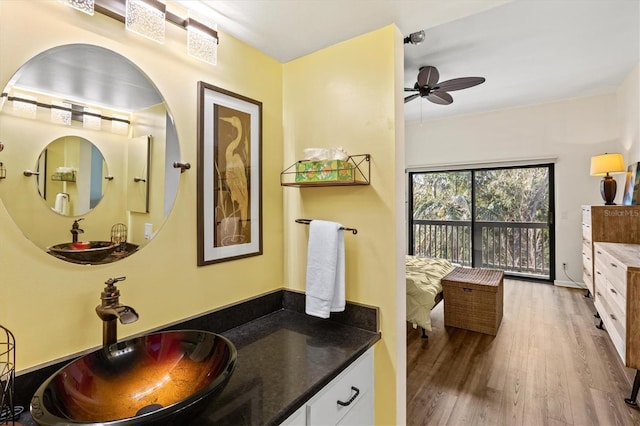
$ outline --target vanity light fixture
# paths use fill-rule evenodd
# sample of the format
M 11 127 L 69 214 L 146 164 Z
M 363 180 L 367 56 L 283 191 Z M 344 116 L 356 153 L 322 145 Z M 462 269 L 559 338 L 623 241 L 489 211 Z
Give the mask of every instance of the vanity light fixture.
M 97 130 L 101 130 L 101 111 L 94 109 L 85 107 L 83 114 L 83 127 L 87 129 Z
M 114 120 L 112 120 L 111 125 L 111 129 L 113 133 L 126 135 L 128 132 L 128 127 L 129 121 L 127 120 L 127 116 L 119 114 L 114 114 L 113 116 Z
M 165 2 L 158 0 L 85 0 L 92 2 L 95 11 L 125 24 L 126 29 L 160 43 L 164 43 L 165 33 L 165 22 L 171 23 L 188 31 L 187 51 L 189 55 L 214 65 L 217 63 L 217 47 L 219 40 L 216 26 L 201 15 L 194 18 L 190 10 L 188 18 L 183 18 L 167 10 Z M 65 4 L 74 3 L 83 3 L 83 0 L 63 0 Z
M 58 124 L 69 125 L 71 124 L 72 113 L 71 110 L 72 104 L 65 102 L 53 101 L 51 111 L 51 121 Z
M 38 102 L 36 97 L 21 94 L 17 96 L 10 96 L 6 92 L 0 94 L 1 99 L 5 99 L 13 103 L 15 113 L 16 109 L 16 103 L 18 103 L 18 114 L 22 115 L 21 111 L 25 109 L 35 111 L 37 107 L 47 108 L 52 110 L 52 121 L 57 122 L 53 117 L 54 116 L 53 110 L 59 111 L 54 115 L 62 114 L 67 114 L 71 120 L 85 121 L 86 117 L 92 117 L 100 120 L 104 120 L 119 123 L 128 128 L 130 121 L 125 115 L 115 114 L 112 117 L 103 115 L 99 111 L 74 104 L 54 101 L 50 104 Z M 35 113 L 29 112 L 31 118 L 36 118 Z M 63 124 L 71 124 L 69 123 L 60 123 Z
M 164 2 L 157 0 L 126 0 L 126 6 L 125 25 L 127 30 L 134 32 L 159 43 L 164 43 L 165 35 L 166 6 Z
M 187 43 L 187 50 L 189 55 L 195 58 L 214 65 L 217 65 L 217 33 L 215 29 L 215 24 L 210 22 L 202 23 L 206 21 L 201 17 L 195 17 L 191 16 L 191 11 L 189 11 L 190 16 L 187 20 L 187 32 L 188 36 Z
M 64 4 L 89 15 L 94 15 L 94 0 L 58 0 L 63 2 Z
M 18 97 L 14 97 L 13 102 L 13 112 L 18 115 L 23 117 L 30 118 L 36 118 L 37 112 L 37 98 L 33 96 L 27 95 L 22 95 Z

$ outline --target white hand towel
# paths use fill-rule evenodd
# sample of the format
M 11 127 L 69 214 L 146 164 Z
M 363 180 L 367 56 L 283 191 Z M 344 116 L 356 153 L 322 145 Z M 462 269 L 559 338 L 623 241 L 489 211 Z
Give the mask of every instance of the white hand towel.
M 54 210 L 59 213 L 64 215 L 68 215 L 69 205 L 69 198 L 67 194 L 65 193 L 57 193 L 54 205 Z
M 340 312 L 345 310 L 345 268 L 344 231 L 340 229 L 342 225 L 338 223 L 319 220 L 312 220 L 310 226 L 308 248 L 306 282 L 306 297 L 305 310 L 307 314 L 323 318 L 329 318 L 331 312 Z

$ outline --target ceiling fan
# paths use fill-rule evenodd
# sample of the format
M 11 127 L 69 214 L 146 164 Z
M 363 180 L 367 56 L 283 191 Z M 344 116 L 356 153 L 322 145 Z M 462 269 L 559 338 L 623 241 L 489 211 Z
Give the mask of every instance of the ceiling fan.
M 406 103 L 419 97 L 422 97 L 436 104 L 447 105 L 453 103 L 453 97 L 447 92 L 451 91 L 460 90 L 475 86 L 485 82 L 485 78 L 481 77 L 464 77 L 438 82 L 439 78 L 439 72 L 434 66 L 421 66 L 417 77 L 417 81 L 413 88 L 405 88 L 404 92 L 418 92 L 405 97 L 404 102 Z

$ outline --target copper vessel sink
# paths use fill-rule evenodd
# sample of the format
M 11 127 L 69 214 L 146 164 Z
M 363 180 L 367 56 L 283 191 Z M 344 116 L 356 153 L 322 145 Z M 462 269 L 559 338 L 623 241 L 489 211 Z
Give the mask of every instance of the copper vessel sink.
M 235 368 L 237 352 L 234 346 L 228 339 L 210 332 L 194 330 L 181 330 L 156 333 L 114 344 L 74 360 L 48 378 L 38 389 L 31 400 L 31 414 L 36 423 L 43 426 L 76 424 L 83 425 L 121 425 L 166 424 L 193 416 L 206 407 L 209 401 L 224 388 Z

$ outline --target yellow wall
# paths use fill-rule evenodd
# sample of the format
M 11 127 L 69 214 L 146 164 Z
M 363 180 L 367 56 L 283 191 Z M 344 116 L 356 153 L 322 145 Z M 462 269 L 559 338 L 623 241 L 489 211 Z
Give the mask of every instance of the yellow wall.
M 395 400 L 396 396 L 397 347 L 404 344 L 396 330 L 396 297 L 398 262 L 396 253 L 404 249 L 397 242 L 396 224 L 403 209 L 397 207 L 397 182 L 402 180 L 403 170 L 395 163 L 397 144 L 403 145 L 402 136 L 401 99 L 396 76 L 402 76 L 403 58 L 401 37 L 395 26 L 391 25 L 284 64 L 284 123 L 285 167 L 302 158 L 303 149 L 310 147 L 327 148 L 341 146 L 350 154 L 371 154 L 371 186 L 285 188 L 285 284 L 292 289 L 304 290 L 308 227 L 294 223 L 295 218 L 321 219 L 341 222 L 344 226 L 358 228 L 358 235 L 345 234 L 346 278 L 346 300 L 380 306 L 382 341 L 375 346 L 376 424 L 396 424 Z
M 89 16 L 54 1 L 1 1 L 0 6 L 0 87 L 4 87 L 15 71 L 31 57 L 54 46 L 73 43 L 90 43 L 108 48 L 130 59 L 150 77 L 164 97 L 174 118 L 180 143 L 182 160 L 192 163 L 192 169 L 182 174 L 176 203 L 169 218 L 150 245 L 132 256 L 113 264 L 97 266 L 81 266 L 55 259 L 26 239 L 0 202 L 0 323 L 14 332 L 17 344 L 17 372 L 100 345 L 102 325 L 94 311 L 106 278 L 123 275 L 128 279 L 121 284 L 122 302 L 134 306 L 140 315 L 140 321 L 118 328 L 121 336 L 139 333 L 283 286 L 283 251 L 282 192 L 278 179 L 282 160 L 282 64 L 221 32 L 218 66 L 211 66 L 186 55 L 186 32 L 172 25 L 167 25 L 166 43 L 161 45 L 127 32 L 123 24 L 99 14 Z M 203 267 L 196 267 L 197 256 L 196 215 L 197 83 L 199 79 L 263 102 L 263 199 L 264 255 Z M 21 160 L 11 157 L 18 149 L 18 143 L 2 140 L 6 146 L 0 158 L 9 171 L 19 169 Z M 56 220 L 59 216 L 46 211 L 33 218 L 69 233 L 70 223 Z M 22 188 L 27 177 L 15 176 L 0 181 L 4 188 Z M 39 145 L 24 153 L 34 165 L 43 146 Z M 28 131 L 20 144 L 29 144 Z M 35 121 L 25 122 L 25 130 Z

